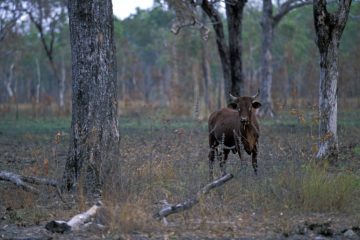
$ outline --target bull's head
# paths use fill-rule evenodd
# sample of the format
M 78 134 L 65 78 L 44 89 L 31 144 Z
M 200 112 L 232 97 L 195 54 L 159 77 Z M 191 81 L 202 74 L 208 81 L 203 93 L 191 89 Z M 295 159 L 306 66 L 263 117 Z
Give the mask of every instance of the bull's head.
M 227 106 L 231 108 L 235 109 L 239 112 L 240 120 L 241 122 L 245 124 L 245 125 L 250 123 L 251 121 L 252 114 L 253 110 L 258 108 L 261 107 L 261 103 L 256 100 L 261 90 L 257 90 L 259 91 L 253 96 L 249 97 L 237 97 L 233 96 L 230 92 L 230 97 L 232 102 Z

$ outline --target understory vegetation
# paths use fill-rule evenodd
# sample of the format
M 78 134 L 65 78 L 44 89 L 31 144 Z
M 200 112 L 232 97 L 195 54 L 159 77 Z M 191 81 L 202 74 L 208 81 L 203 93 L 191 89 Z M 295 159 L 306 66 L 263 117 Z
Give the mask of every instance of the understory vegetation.
M 360 224 L 360 145 L 356 139 L 360 132 L 360 114 L 355 112 L 341 112 L 339 118 L 339 133 L 340 155 L 338 162 L 317 162 L 314 156 L 318 139 L 316 135 L 317 129 L 316 116 L 307 111 L 307 116 L 299 110 L 285 109 L 273 120 L 262 120 L 259 150 L 259 174 L 255 176 L 252 169 L 250 157 L 245 153 L 245 160 L 241 163 L 236 155 L 230 154 L 226 170 L 235 176 L 233 180 L 201 199 L 200 203 L 190 210 L 167 217 L 172 232 L 195 231 L 205 231 L 214 235 L 222 233 L 232 234 L 253 229 L 254 235 L 267 233 L 271 229 L 276 232 L 291 232 L 298 223 L 314 216 L 327 219 L 331 216 L 341 222 L 350 222 L 354 226 Z M 114 155 L 110 161 L 105 163 L 106 169 L 104 185 L 101 193 L 104 203 L 112 210 L 103 214 L 109 227 L 108 234 L 141 232 L 149 234 L 164 230 L 164 225 L 151 217 L 162 206 L 160 201 L 165 200 L 170 203 L 180 203 L 191 197 L 207 183 L 208 171 L 208 146 L 206 121 L 192 118 L 173 118 L 165 111 L 157 109 L 157 114 L 147 115 L 146 110 L 142 114 L 131 112 L 124 113 L 120 118 L 121 140 L 120 155 Z M 14 114 L 10 112 L 3 115 L 0 121 L 0 169 L 16 172 L 25 175 L 33 175 L 61 179 L 67 154 L 70 119 L 65 117 L 61 118 L 40 118 L 34 119 L 22 113 L 17 121 Z M 53 188 L 41 187 L 42 194 L 38 197 L 24 191 L 9 183 L 1 182 L 0 187 L 1 215 L 4 222 L 26 225 L 40 224 L 53 218 L 68 219 L 75 214 L 86 209 L 95 202 L 86 201 L 85 193 L 81 192 L 67 197 L 71 205 L 60 202 Z M 216 177 L 221 174 L 217 163 L 215 167 Z

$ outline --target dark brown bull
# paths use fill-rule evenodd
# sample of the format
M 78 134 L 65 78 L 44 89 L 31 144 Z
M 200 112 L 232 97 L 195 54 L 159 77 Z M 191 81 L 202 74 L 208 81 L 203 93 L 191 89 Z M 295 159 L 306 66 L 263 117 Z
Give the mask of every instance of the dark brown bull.
M 257 174 L 257 146 L 259 135 L 259 125 L 255 115 L 255 110 L 261 106 L 261 103 L 255 100 L 259 94 L 259 90 L 257 94 L 251 97 L 235 97 L 230 94 L 232 102 L 227 107 L 214 112 L 209 117 L 208 124 L 210 153 L 209 154 L 209 176 L 211 181 L 213 178 L 213 168 L 215 155 L 218 155 L 218 145 L 223 149 L 219 150 L 222 151 L 220 162 L 220 168 L 223 175 L 226 173 L 225 165 L 230 149 L 234 154 L 238 153 L 240 160 L 242 160 L 240 148 L 240 144 L 242 143 L 246 152 L 250 155 L 252 153 L 252 164 L 255 174 Z

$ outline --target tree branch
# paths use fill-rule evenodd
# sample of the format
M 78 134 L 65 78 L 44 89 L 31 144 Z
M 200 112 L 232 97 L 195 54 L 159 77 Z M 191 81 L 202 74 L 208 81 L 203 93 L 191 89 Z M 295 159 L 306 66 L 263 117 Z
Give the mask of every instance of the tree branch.
M 299 8 L 306 5 L 310 5 L 314 2 L 311 0 L 289 0 L 282 4 L 281 3 L 278 13 L 274 16 L 273 17 L 273 26 L 275 26 L 280 22 L 283 17 L 291 11 L 297 8 Z
M 172 0 L 168 0 L 168 2 L 173 9 L 174 7 L 174 9 L 176 13 L 176 19 L 173 23 L 171 27 L 171 33 L 172 31 L 175 35 L 178 34 L 182 27 L 195 26 L 200 30 L 203 39 L 207 41 L 208 37 L 209 30 L 198 18 L 196 12 L 196 7 L 197 3 L 192 1 L 185 0 L 185 1 Z
M 0 180 L 7 181 L 13 183 L 18 186 L 22 188 L 26 191 L 31 192 L 37 195 L 41 193 L 35 188 L 30 185 L 27 184 L 27 183 L 39 185 L 45 185 L 55 187 L 58 195 L 61 201 L 67 204 L 68 204 L 64 199 L 61 193 L 59 186 L 60 185 L 57 180 L 45 178 L 32 176 L 24 176 L 20 175 L 10 172 L 4 171 L 0 171 Z
M 160 220 L 172 214 L 184 211 L 191 208 L 196 204 L 197 204 L 202 197 L 207 194 L 213 189 L 222 185 L 227 182 L 233 178 L 233 174 L 226 174 L 226 175 L 210 183 L 201 189 L 194 197 L 187 200 L 182 203 L 171 205 L 164 201 L 164 205 L 165 205 L 161 210 L 153 215 L 154 218 Z
M 30 185 L 27 184 L 23 181 L 21 176 L 14 173 L 3 171 L 1 171 L 0 174 L 0 180 L 2 180 L 10 182 L 14 184 L 19 187 L 20 187 L 26 191 L 33 193 L 37 195 L 40 193 L 38 190 Z

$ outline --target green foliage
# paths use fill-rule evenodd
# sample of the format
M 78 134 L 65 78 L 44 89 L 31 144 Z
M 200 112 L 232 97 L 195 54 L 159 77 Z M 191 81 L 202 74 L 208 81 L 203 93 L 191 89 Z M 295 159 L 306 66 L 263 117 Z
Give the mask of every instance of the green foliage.
M 129 44 L 136 54 L 139 54 L 141 59 L 148 63 L 154 63 L 157 59 L 161 49 L 168 39 L 170 34 L 169 29 L 169 24 L 174 15 L 159 8 L 155 8 L 149 11 L 137 9 L 137 13 L 126 19 L 122 23 L 124 36 Z

